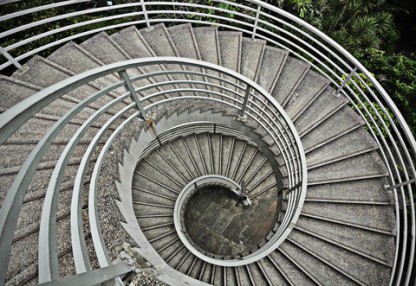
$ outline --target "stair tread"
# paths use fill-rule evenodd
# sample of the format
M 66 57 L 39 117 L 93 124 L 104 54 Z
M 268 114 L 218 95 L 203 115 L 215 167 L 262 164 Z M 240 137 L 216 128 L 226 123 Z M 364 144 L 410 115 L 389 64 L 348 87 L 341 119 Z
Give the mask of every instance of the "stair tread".
M 320 75 L 313 71 L 309 70 L 304 77 L 296 89 L 291 95 L 287 101 L 285 105 L 285 110 L 290 118 L 294 118 L 303 110 L 317 97 L 325 90 L 329 83 L 329 80 Z
M 352 178 L 362 176 L 368 176 L 382 174 L 386 174 L 387 176 L 387 171 L 381 159 L 375 151 L 372 152 L 353 157 L 340 161 L 328 164 L 312 169 L 308 171 L 308 181 L 313 182 L 329 180 L 336 180 L 348 178 Z
M 323 258 L 326 262 L 361 282 L 371 285 L 382 285 L 384 282 L 389 280 L 390 271 L 390 267 L 381 265 L 356 254 L 336 246 L 312 236 L 308 235 L 297 230 L 291 232 L 290 239 L 295 241 L 313 253 Z M 322 253 L 325 253 L 324 259 Z M 366 272 L 362 270 L 366 268 Z
M 170 36 L 174 44 L 179 56 L 194 59 L 200 59 L 201 57 L 195 39 L 193 32 L 192 26 L 189 24 L 180 24 L 182 25 L 177 25 L 167 28 Z
M 359 210 L 355 204 L 324 203 L 305 202 L 302 213 L 314 215 L 328 219 L 362 227 L 377 230 L 388 233 L 393 234 L 395 233 L 395 217 L 392 208 L 389 206 L 365 205 L 360 205 Z M 371 216 L 372 220 L 368 220 Z
M 22 81 L 24 81 L 40 87 L 41 88 L 45 88 L 63 80 L 75 74 L 65 68 L 54 63 L 47 59 L 37 56 L 35 56 L 26 63 L 23 71 L 18 71 L 13 74 L 12 77 Z M 99 89 L 91 84 L 87 84 L 89 85 L 84 85 L 77 88 L 67 94 L 71 96 L 80 100 L 84 100 L 87 95 L 95 94 Z M 102 103 L 106 101 L 113 98 L 108 95 L 105 95 L 95 102 Z
M 340 158 L 353 155 L 368 150 L 377 149 L 377 145 L 374 140 L 367 131 L 363 128 L 359 128 L 347 134 L 347 136 L 343 136 L 307 154 L 307 162 L 308 166 L 315 166 L 319 164 L 323 164 L 327 161 L 334 160 L 337 158 Z
M 41 88 L 31 84 L 9 77 L 0 74 L 0 93 L 1 99 L 0 108 L 5 110 L 11 107 L 41 90 Z
M 152 30 L 146 28 L 139 30 L 140 33 L 146 41 L 149 46 L 150 46 L 157 56 L 178 56 L 176 51 L 170 40 L 168 32 L 166 28 L 163 24 L 159 24 L 152 26 Z
M 135 26 L 131 26 L 124 29 L 110 36 L 120 47 L 122 47 L 125 52 L 129 54 L 131 58 L 135 58 L 154 57 L 155 55 L 141 35 Z
M 260 66 L 260 70 L 257 79 L 257 83 L 267 91 L 270 93 L 272 92 L 278 80 L 278 78 L 282 70 L 288 55 L 288 52 L 283 50 L 268 46 L 266 46 L 264 52 L 262 62 Z
M 198 44 L 198 48 L 200 52 L 201 58 L 204 61 L 212 63 L 219 65 L 221 64 L 221 59 L 219 54 L 218 31 L 218 27 L 208 26 L 203 27 L 199 27 L 193 28 L 195 39 Z
M 302 249 L 290 242 L 286 241 L 279 246 L 287 255 L 301 267 L 303 271 L 307 270 L 317 283 L 321 285 L 347 285 L 351 284 L 351 281 L 340 273 L 313 256 L 307 253 Z
M 308 132 L 315 126 L 330 115 L 348 102 L 348 100 L 343 97 L 335 97 L 333 88 L 327 88 L 322 94 L 318 96 L 308 108 L 296 119 L 294 123 L 299 134 L 304 134 Z
M 245 38 L 244 36 L 242 40 L 241 65 L 241 74 L 254 81 L 256 81 L 257 76 L 263 55 L 266 42 L 263 40 Z
M 170 38 L 177 52 L 177 55 L 181 57 L 199 60 L 201 59 L 201 56 L 195 38 L 191 24 L 180 24 L 182 25 L 177 25 L 167 28 Z M 184 69 L 196 72 L 203 72 L 203 69 L 193 66 L 188 66 Z M 197 81 L 204 81 L 203 77 L 199 76 L 190 76 L 191 79 Z M 195 86 L 198 87 L 198 85 Z
M 351 248 L 359 252 L 378 259 L 386 263 L 391 265 L 394 258 L 394 236 L 385 235 L 365 230 L 320 220 L 308 217 L 301 216 L 297 223 L 297 227 L 321 236 L 330 240 L 342 246 Z
M 86 50 L 97 58 L 104 63 L 108 64 L 120 61 L 124 61 L 130 59 L 111 39 L 104 31 L 94 36 L 81 43 L 80 46 Z
M 309 69 L 309 65 L 301 61 L 291 57 L 288 57 L 283 68 L 276 85 L 272 93 L 273 97 L 281 104 L 279 105 L 284 105 L 288 98 L 293 92 L 304 76 Z
M 308 186 L 307 198 L 321 198 L 331 200 L 339 200 L 352 201 L 356 200 L 369 201 L 388 202 L 391 201 L 391 195 L 384 189 L 385 179 L 376 178 L 376 179 L 359 180 L 355 181 L 330 184 Z
M 343 133 L 355 127 L 363 124 L 363 120 L 352 110 L 348 107 L 344 107 L 338 111 L 326 120 L 320 124 L 310 132 L 302 137 L 301 138 L 306 153 L 310 152 L 311 149 L 316 147 L 325 142 L 327 142 L 337 137 L 342 136 Z
M 74 73 L 77 74 L 105 65 L 105 63 L 95 57 L 86 50 L 80 46 L 72 42 L 70 42 L 57 50 L 48 57 L 48 61 L 49 60 L 59 65 L 64 67 Z M 93 81 L 96 85 L 102 88 L 115 84 L 119 80 L 113 75 L 108 75 Z M 120 88 L 114 91 L 120 95 L 124 90 Z
M 221 61 L 223 66 L 237 72 L 240 72 L 241 47 L 242 37 L 242 33 L 238 32 L 231 32 L 219 31 L 219 40 L 221 55 Z

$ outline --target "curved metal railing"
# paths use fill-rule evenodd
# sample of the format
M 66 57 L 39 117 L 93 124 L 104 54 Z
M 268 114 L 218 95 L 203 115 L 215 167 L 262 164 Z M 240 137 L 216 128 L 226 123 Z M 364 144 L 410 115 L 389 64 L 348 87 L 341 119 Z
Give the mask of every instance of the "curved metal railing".
M 203 1 L 141 1 L 136 2 L 82 10 L 75 10 L 27 24 L 0 33 L 0 40 L 9 40 L 10 44 L 1 44 L 0 50 L 4 57 L 0 70 L 13 65 L 17 68 L 21 68 L 20 62 L 34 55 L 69 41 L 78 39 L 102 31 L 107 31 L 132 25 L 147 27 L 157 23 L 173 24 L 178 23 L 191 23 L 197 25 L 215 25 L 223 29 L 240 31 L 251 37 L 265 40 L 269 45 L 273 45 L 288 51 L 294 56 L 307 62 L 318 72 L 330 80 L 339 95 L 348 98 L 350 103 L 365 122 L 380 148 L 380 153 L 388 169 L 389 175 L 389 188 L 393 191 L 397 223 L 396 252 L 390 284 L 408 285 L 411 278 L 415 252 L 415 227 L 414 192 L 416 176 L 414 164 L 416 157 L 416 142 L 407 124 L 394 103 L 379 83 L 364 66 L 340 45 L 323 33 L 300 19 L 278 8 L 258 0 L 232 1 L 221 0 Z M 20 18 L 35 12 L 49 11 L 58 7 L 71 8 L 88 0 L 71 0 L 41 6 L 7 15 L 0 16 L 0 22 L 5 23 L 11 19 Z M 58 22 L 64 18 L 74 18 L 82 15 L 92 15 L 90 19 L 80 21 L 76 23 L 37 33 L 27 39 L 15 36 L 22 32 L 40 28 Z M 30 46 L 37 43 L 36 47 Z
M 2 256 L 1 265 L 2 277 L 6 277 L 8 262 L 12 240 L 23 200 L 42 158 L 51 146 L 58 134 L 64 130 L 75 116 L 85 112 L 92 104 L 124 85 L 128 92 L 111 98 L 86 119 L 80 127 L 75 130 L 59 157 L 48 185 L 42 210 L 39 235 L 39 283 L 59 282 L 56 221 L 58 196 L 63 177 L 72 155 L 86 134 L 89 145 L 84 151 L 74 182 L 71 206 L 71 232 L 72 248 L 76 273 L 94 273 L 86 247 L 85 234 L 90 232 L 100 268 L 116 269 L 109 258 L 102 236 L 97 211 L 97 188 L 103 162 L 114 140 L 128 124 L 138 118 L 151 124 L 150 111 L 165 104 L 185 100 L 204 100 L 240 110 L 237 114 L 238 118 L 254 122 L 272 139 L 284 161 L 283 167 L 288 180 L 286 188 L 295 188 L 288 199 L 288 208 L 279 229 L 278 238 L 275 234 L 274 244 L 283 241 L 292 229 L 288 226 L 296 222 L 305 197 L 307 180 L 305 157 L 299 136 L 289 118 L 274 98 L 254 82 L 226 68 L 195 60 L 178 58 L 161 57 L 139 59 L 116 63 L 79 74 L 47 88 L 21 102 L 0 115 L 0 144 L 5 143 L 36 113 L 65 94 L 99 78 L 115 73 L 119 75 L 122 80 L 87 97 L 62 116 L 45 134 L 26 159 L 9 190 L 0 211 L 0 249 Z M 87 230 L 82 214 L 83 189 L 87 174 L 87 169 L 92 166 L 93 170 L 91 175 L 88 200 L 89 228 Z M 202 78 L 203 73 L 168 69 L 178 64 L 185 67 L 194 66 L 213 73 L 207 76 L 217 83 L 201 81 L 185 78 L 190 74 L 197 78 Z M 134 86 L 141 80 L 162 75 L 183 75 L 183 80 L 164 82 L 158 82 L 144 86 Z M 167 70 L 138 75 L 131 78 L 128 74 L 134 74 L 138 67 L 159 65 L 163 63 Z M 94 124 L 101 126 L 96 133 L 88 133 Z M 98 155 L 94 155 L 100 142 L 105 142 Z M 99 279 L 103 276 L 91 275 L 95 279 Z M 98 280 L 92 280 L 88 283 L 96 284 Z

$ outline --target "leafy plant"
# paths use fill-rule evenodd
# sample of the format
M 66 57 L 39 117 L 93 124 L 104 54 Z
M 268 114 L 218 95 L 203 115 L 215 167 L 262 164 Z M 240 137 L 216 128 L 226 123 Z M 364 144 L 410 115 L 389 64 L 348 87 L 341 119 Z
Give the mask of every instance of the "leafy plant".
M 393 118 L 393 115 L 390 110 L 387 109 L 388 114 L 384 112 L 382 108 L 374 99 L 372 100 L 371 96 L 367 95 L 367 86 L 372 89 L 373 85 L 363 73 L 358 73 L 357 76 L 353 77 L 347 84 L 351 89 L 358 99 L 353 100 L 355 101 L 358 107 L 352 106 L 353 110 L 354 109 L 358 108 L 363 114 L 369 125 L 372 129 L 376 135 L 387 137 L 387 131 L 391 125 L 389 120 L 389 116 Z M 362 93 L 364 93 L 369 100 L 368 102 Z M 357 77 L 360 77 L 365 82 L 363 82 Z M 343 80 L 345 80 L 347 76 L 343 76 Z M 381 132 L 381 134 L 377 128 L 377 125 Z M 360 100 L 362 101 L 362 106 L 359 101 Z

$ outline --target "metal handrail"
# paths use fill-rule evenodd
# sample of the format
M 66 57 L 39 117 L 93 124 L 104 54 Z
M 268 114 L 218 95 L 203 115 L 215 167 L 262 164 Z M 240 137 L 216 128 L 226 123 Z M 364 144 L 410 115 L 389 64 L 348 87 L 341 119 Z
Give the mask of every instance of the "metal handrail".
M 414 162 L 416 158 L 416 142 L 407 124 L 392 100 L 371 73 L 356 59 L 340 45 L 323 33 L 309 24 L 289 13 L 259 0 L 250 0 L 234 2 L 223 0 L 212 0 L 217 4 L 227 4 L 229 8 L 211 6 L 203 4 L 177 1 L 173 2 L 142 1 L 86 10 L 66 14 L 69 16 L 82 15 L 106 11 L 117 11 L 124 8 L 134 7 L 142 8 L 139 12 L 129 13 L 121 13 L 115 16 L 108 16 L 56 30 L 57 33 L 93 23 L 109 21 L 106 26 L 52 41 L 16 57 L 11 56 L 18 45 L 1 48 L 8 60 L 0 66 L 0 70 L 12 65 L 21 68 L 19 62 L 48 48 L 88 35 L 103 31 L 136 25 L 149 27 L 155 23 L 190 23 L 209 26 L 214 20 L 219 28 L 240 31 L 252 37 L 265 40 L 270 44 L 289 51 L 292 55 L 309 63 L 313 68 L 331 81 L 332 85 L 342 96 L 346 96 L 365 122 L 380 148 L 380 152 L 389 172 L 390 186 L 400 185 L 394 189 L 396 216 L 399 217 L 401 212 L 405 222 L 407 209 L 411 212 L 409 222 L 401 226 L 398 219 L 397 230 L 396 249 L 402 249 L 402 254 L 397 253 L 394 261 L 390 284 L 409 284 L 415 251 L 415 212 L 413 204 L 413 196 L 414 186 L 412 182 L 416 177 Z M 0 22 L 32 13 L 82 2 L 87 0 L 71 0 L 33 8 L 0 17 Z M 63 14 L 46 20 L 20 27 L 3 35 L 13 36 L 13 31 L 21 31 L 27 28 L 47 24 L 61 19 Z M 119 24 L 111 25 L 111 20 L 118 18 L 122 19 L 134 15 L 139 20 L 129 21 Z M 389 129 L 384 123 L 385 116 L 390 124 Z M 410 252 L 409 259 L 404 256 L 408 248 Z M 202 17 L 189 19 L 190 15 Z M 348 80 L 344 80 L 349 74 L 353 74 Z M 223 16 L 224 12 L 234 17 Z M 163 18 L 159 15 L 173 16 Z M 386 137 L 380 135 L 384 130 Z M 374 103 L 381 108 L 376 109 Z
M 118 103 L 125 104 L 125 98 L 130 96 L 133 102 L 111 118 L 100 130 L 92 141 L 81 162 L 74 188 L 80 190 L 91 153 L 104 132 L 119 117 L 135 106 L 140 111 L 131 116 L 129 121 L 157 106 L 176 100 L 195 98 L 215 101 L 244 110 L 249 118 L 254 120 L 266 130 L 280 148 L 284 159 L 291 166 L 288 170 L 297 175 L 289 181 L 289 186 L 297 184 L 300 179 L 306 182 L 306 162 L 299 138 L 293 125 L 288 117 L 272 96 L 252 81 L 228 69 L 196 60 L 176 58 L 148 58 L 117 63 L 92 70 L 65 80 L 41 91 L 6 111 L 0 115 L 0 139 L 4 142 L 34 114 L 69 91 L 108 74 L 125 71 L 127 69 L 148 65 L 162 64 L 167 65 L 174 64 L 195 66 L 218 73 L 218 76 L 211 76 L 220 84 L 205 83 L 207 90 L 192 88 L 186 88 L 158 91 L 141 99 L 134 96 L 137 92 L 158 87 L 158 83 L 134 89 L 132 84 L 144 75 L 131 79 L 124 77 L 124 82 L 116 83 L 90 96 L 71 109 L 50 129 L 28 157 L 7 195 L 0 212 L 1 220 L 1 249 L 2 257 L 8 257 L 12 238 L 7 234 L 14 233 L 18 215 L 9 215 L 13 213 L 19 214 L 23 201 L 18 199 L 23 197 L 36 170 L 36 167 L 56 136 L 75 115 L 79 113 L 91 103 L 124 84 L 130 92 L 116 98 L 95 112 L 80 128 L 72 138 L 59 159 L 51 179 L 46 196 L 41 221 L 39 252 L 39 282 L 44 283 L 59 279 L 57 268 L 57 258 L 54 225 L 54 218 L 56 214 L 56 196 L 65 167 L 71 154 L 88 127 L 110 108 Z M 90 226 L 94 244 L 101 267 L 110 266 L 101 237 L 99 223 L 96 214 L 95 195 L 100 166 L 112 141 L 127 123 L 128 119 L 112 133 L 96 163 L 90 189 Z M 80 273 L 93 270 L 88 266 L 88 254 L 80 234 L 83 233 L 79 207 L 81 196 L 80 191 L 74 191 L 71 214 L 74 247 L 78 261 L 83 258 L 84 262 L 77 263 L 76 272 Z M 158 96 L 172 92 L 180 93 L 186 91 L 199 91 L 203 94 L 213 94 L 222 99 L 206 97 L 183 97 L 169 98 L 150 103 L 142 109 L 141 105 L 146 102 L 152 102 Z M 222 77 L 230 77 L 235 79 L 237 90 L 241 90 L 242 94 L 221 86 L 227 81 Z M 200 81 L 185 80 L 169 82 L 173 86 L 181 82 L 196 86 Z M 268 103 L 260 113 L 255 110 L 259 107 L 252 98 Z M 209 89 L 209 85 L 235 94 L 230 96 Z M 301 198 L 306 189 L 301 189 L 295 200 L 302 204 Z M 2 260 L 2 271 L 6 271 L 8 261 Z M 275 121 L 269 119 L 279 111 L 280 115 Z M 248 85 L 253 92 L 246 93 Z M 294 218 L 293 213 L 288 212 L 287 216 Z M 247 96 L 251 97 L 246 102 L 242 99 Z M 164 74 L 169 75 L 169 69 Z M 162 82 L 160 86 L 167 85 Z

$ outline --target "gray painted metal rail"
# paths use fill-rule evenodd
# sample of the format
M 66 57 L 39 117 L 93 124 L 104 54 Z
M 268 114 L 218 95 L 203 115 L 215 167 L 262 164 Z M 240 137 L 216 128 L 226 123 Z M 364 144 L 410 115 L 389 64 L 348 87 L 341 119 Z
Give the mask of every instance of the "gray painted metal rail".
M 194 88 L 183 88 L 158 92 L 139 99 L 136 92 L 157 87 L 157 83 L 134 90 L 132 83 L 144 76 L 133 78 L 126 87 L 128 93 L 113 100 L 97 111 L 80 127 L 63 152 L 56 166 L 49 185 L 42 214 L 39 244 L 39 283 L 59 281 L 57 251 L 55 235 L 56 199 L 63 173 L 71 154 L 88 128 L 104 113 L 130 96 L 133 101 L 104 124 L 89 146 L 80 165 L 75 181 L 74 194 L 72 199 L 71 224 L 76 270 L 78 274 L 92 271 L 85 245 L 80 207 L 80 200 L 82 196 L 82 183 L 91 155 L 103 133 L 111 126 L 113 122 L 135 106 L 139 111 L 135 113 L 115 130 L 102 150 L 93 172 L 89 198 L 90 228 L 100 267 L 107 267 L 111 264 L 101 237 L 101 231 L 97 217 L 95 196 L 101 164 L 113 140 L 126 124 L 140 115 L 145 119 L 148 111 L 155 107 L 174 101 L 194 98 L 217 102 L 244 110 L 248 118 L 255 121 L 267 131 L 280 149 L 291 175 L 288 187 L 292 187 L 302 181 L 302 186 L 289 201 L 299 206 L 286 214 L 287 220 L 293 223 L 297 220 L 305 196 L 306 184 L 306 163 L 299 136 L 289 118 L 274 98 L 254 82 L 228 69 L 201 61 L 177 58 L 146 58 L 138 60 L 132 60 L 101 67 L 70 78 L 39 92 L 0 115 L 1 124 L 0 131 L 3 142 L 9 137 L 34 114 L 54 100 L 59 98 L 68 92 L 93 80 L 109 74 L 140 66 L 159 64 L 175 64 L 196 66 L 217 72 L 220 76 L 215 78 L 220 84 L 213 86 L 218 89 L 230 90 L 221 85 L 223 76 L 233 77 L 243 86 L 238 88 L 242 93 L 235 92 L 233 97 L 209 90 Z M 0 212 L 2 220 L 1 231 L 1 268 L 5 277 L 12 238 L 17 221 L 17 215 L 22 206 L 24 196 L 41 157 L 45 154 L 53 140 L 69 121 L 91 103 L 123 84 L 121 81 L 90 96 L 66 113 L 48 132 L 31 153 L 8 193 Z M 182 97 L 172 97 L 173 91 L 177 94 L 186 91 L 197 91 L 210 96 Z M 261 115 L 256 109 L 256 100 L 270 103 L 264 106 Z M 281 242 L 290 231 L 281 230 L 279 236 Z M 162 94 L 171 94 L 170 98 L 153 101 Z M 189 80 L 170 83 L 185 82 L 189 84 L 200 83 Z M 270 120 L 276 114 L 280 114 L 278 120 Z M 130 81 L 127 76 L 124 72 L 124 81 Z M 246 94 L 247 86 L 253 91 Z M 147 107 L 142 107 L 142 103 L 147 103 Z M 167 69 L 163 74 L 170 74 Z M 214 85 L 210 83 L 206 87 Z
M 1 33 L 0 38 L 9 38 L 20 32 L 36 27 L 48 25 L 67 17 L 74 17 L 99 12 L 118 11 L 117 15 L 109 15 L 60 28 L 25 39 L 21 39 L 9 46 L 0 48 L 5 59 L 0 70 L 13 65 L 17 68 L 21 68 L 21 62 L 35 54 L 63 43 L 103 31 L 134 25 L 151 27 L 155 23 L 188 23 L 210 25 L 215 21 L 215 25 L 227 30 L 241 31 L 253 38 L 266 40 L 270 44 L 286 50 L 295 56 L 311 64 L 314 69 L 329 79 L 333 87 L 353 105 L 366 123 L 379 146 L 381 154 L 389 171 L 389 183 L 394 192 L 396 210 L 398 235 L 396 244 L 397 252 L 392 272 L 390 284 L 409 285 L 415 252 L 415 226 L 414 193 L 416 173 L 414 165 L 416 157 L 416 142 L 407 124 L 397 108 L 380 84 L 367 69 L 340 45 L 323 33 L 300 19 L 278 8 L 258 0 L 231 2 L 223 0 L 214 0 L 215 7 L 196 3 L 145 1 L 136 2 L 73 12 L 41 20 Z M 43 140 L 37 145 L 36 150 L 29 159 L 30 163 L 25 164 L 18 176 L 23 184 L 13 186 L 14 194 L 8 195 L 1 209 L 0 226 L 2 232 L 16 217 L 20 208 L 13 208 L 14 204 L 21 205 L 24 192 L 30 182 L 30 178 L 41 158 L 40 154 L 46 152 L 52 138 L 57 137 L 57 124 L 47 139 Z M 28 101 L 22 102 L 21 111 L 28 108 L 25 113 L 18 113 L 16 109 L 2 113 L 1 118 L 15 118 L 10 124 L 5 121 L 1 121 L 0 143 L 4 143 L 15 130 L 44 106 L 59 98 L 60 94 L 51 95 L 46 98 L 39 97 L 37 103 Z M 28 49 L 21 55 L 14 56 L 15 49 L 50 35 L 57 35 L 81 27 L 91 27 L 88 31 L 51 41 L 32 50 Z M 51 9 L 87 2 L 87 0 L 72 0 L 50 4 L 21 11 L 0 17 L 0 22 Z M 0 253 L 6 253 L 14 231 L 1 233 Z M 139 8 L 139 12 L 122 13 L 125 8 Z M 7 255 L 1 255 L 1 265 L 7 265 L 8 261 Z M 109 23 L 100 28 L 92 28 L 92 23 Z M 122 24 L 112 24 L 111 20 L 126 19 Z M 69 122 L 70 116 L 58 122 L 62 126 Z M 61 87 L 61 94 L 73 87 L 69 85 Z M 101 75 L 97 74 L 85 79 L 84 83 Z M 0 278 L 8 268 L 1 267 Z M 1 1 L 2 6 L 15 1 Z M 172 15 L 163 19 L 158 15 Z M 386 117 L 390 127 L 383 121 Z M 190 18 L 190 14 L 201 18 Z M 232 19 L 223 14 L 233 15 Z M 44 95 L 51 90 L 46 88 Z M 85 106 L 93 100 L 85 102 Z M 133 22 L 130 17 L 135 17 Z M 382 136 L 383 131 L 387 136 Z

